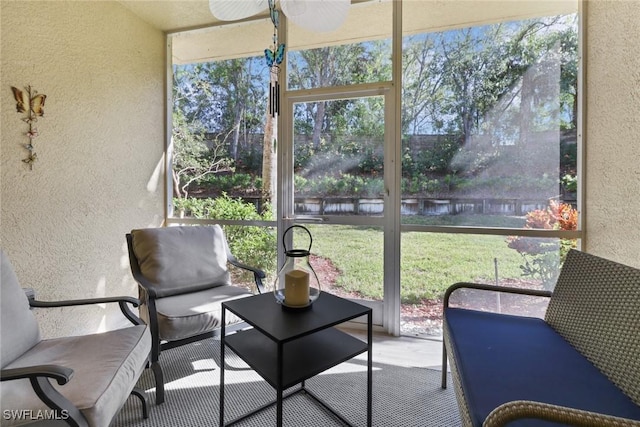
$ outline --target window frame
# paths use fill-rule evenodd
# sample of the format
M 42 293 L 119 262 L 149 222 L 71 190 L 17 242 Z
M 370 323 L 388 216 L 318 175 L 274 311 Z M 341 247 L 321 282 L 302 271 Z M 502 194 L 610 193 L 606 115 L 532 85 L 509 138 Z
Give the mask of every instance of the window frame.
M 407 232 L 463 234 L 578 239 L 579 249 L 585 242 L 585 177 L 584 163 L 585 152 L 584 127 L 585 96 L 584 89 L 584 31 L 585 23 L 584 0 L 578 0 L 577 4 L 578 26 L 578 64 L 577 169 L 578 187 L 577 191 L 578 229 L 574 231 L 487 227 L 415 225 L 400 223 L 402 165 L 400 161 L 402 152 L 401 117 L 401 108 L 394 108 L 402 104 L 402 71 L 403 1 L 393 1 L 391 38 L 392 52 L 392 81 L 344 87 L 288 91 L 286 82 L 282 85 L 281 106 L 303 99 L 311 101 L 338 94 L 348 95 L 377 88 L 386 95 L 387 134 L 385 144 L 385 161 L 392 165 L 393 169 L 385 179 L 385 185 L 388 192 L 388 203 L 385 207 L 384 227 L 385 231 L 384 244 L 384 290 L 385 298 L 382 329 L 392 335 L 400 335 L 400 284 L 401 266 L 400 251 L 402 234 Z M 165 192 L 165 204 L 164 221 L 166 225 L 185 224 L 213 224 L 275 227 L 278 231 L 278 254 L 279 260 L 284 256 L 281 239 L 284 229 L 295 222 L 288 212 L 293 212 L 292 201 L 284 201 L 284 194 L 293 194 L 293 174 L 287 164 L 290 159 L 283 157 L 285 150 L 278 150 L 277 181 L 278 203 L 276 207 L 276 219 L 272 221 L 247 221 L 183 218 L 176 218 L 173 211 L 173 183 L 171 178 L 172 134 L 172 114 L 173 110 L 172 93 L 172 35 L 188 31 L 182 30 L 166 34 L 166 87 Z M 278 141 L 290 140 L 291 119 L 278 115 Z M 286 17 L 282 17 L 278 43 L 286 42 L 287 26 Z M 265 16 L 256 16 L 257 21 Z M 286 68 L 286 58 L 282 66 Z

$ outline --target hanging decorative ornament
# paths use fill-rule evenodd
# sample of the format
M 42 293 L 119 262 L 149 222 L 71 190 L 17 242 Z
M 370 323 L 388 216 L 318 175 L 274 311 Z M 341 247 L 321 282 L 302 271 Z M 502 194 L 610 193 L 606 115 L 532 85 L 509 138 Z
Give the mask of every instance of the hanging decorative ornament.
M 268 2 L 270 13 L 270 17 L 274 27 L 272 41 L 272 47 L 265 49 L 264 53 L 265 53 L 266 62 L 271 74 L 269 90 L 269 112 L 274 119 L 279 112 L 279 93 L 280 89 L 278 80 L 279 74 L 279 66 L 282 62 L 284 58 L 285 44 L 283 43 L 278 44 L 278 39 L 279 13 L 275 7 L 275 0 L 268 0 Z
M 281 9 L 288 19 L 295 24 L 309 31 L 324 32 L 334 31 L 344 23 L 348 14 L 351 0 L 279 0 Z M 225 21 L 231 21 L 244 19 L 270 9 L 275 0 L 209 0 L 210 11 L 216 18 Z
M 283 62 L 285 51 L 285 44 L 278 43 L 279 12 L 276 6 L 276 0 L 209 0 L 210 11 L 216 18 L 225 21 L 230 21 L 244 19 L 262 12 L 268 9 L 274 29 L 273 33 L 272 46 L 264 50 L 267 66 L 271 74 L 269 89 L 269 113 L 274 119 L 279 112 L 279 65 Z M 282 11 L 291 22 L 307 30 L 319 32 L 333 31 L 343 24 L 348 14 L 351 0 L 279 0 Z

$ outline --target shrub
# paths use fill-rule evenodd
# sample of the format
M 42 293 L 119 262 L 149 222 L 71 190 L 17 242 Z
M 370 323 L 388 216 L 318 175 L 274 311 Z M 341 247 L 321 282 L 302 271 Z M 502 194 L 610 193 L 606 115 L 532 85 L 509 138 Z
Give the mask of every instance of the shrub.
M 238 150 L 238 158 L 236 162 L 237 169 L 246 172 L 251 172 L 259 174 L 263 173 L 262 172 L 262 163 L 263 157 L 262 146 L 249 145 L 249 146 L 242 149 Z
M 173 198 L 173 206 L 175 211 L 181 211 L 186 216 L 192 216 L 198 218 L 203 218 L 208 208 L 207 200 L 212 200 L 210 199 L 199 199 L 191 197 L 186 198 Z
M 368 197 L 381 197 L 384 193 L 384 182 L 383 178 L 370 178 L 365 180 L 363 194 Z
M 576 192 L 577 190 L 577 176 L 576 176 L 569 174 L 565 174 L 561 179 L 561 183 L 566 192 Z
M 560 147 L 560 166 L 561 170 L 565 171 L 569 171 L 571 170 L 575 172 L 575 168 L 577 163 L 577 145 L 574 138 L 571 143 L 561 142 Z
M 245 173 L 235 173 L 233 174 L 225 174 L 209 175 L 197 181 L 196 185 L 199 187 L 214 190 L 214 194 L 230 193 L 237 194 L 248 194 L 258 192 L 261 187 L 261 179 Z
M 383 161 L 384 153 L 382 147 L 375 147 L 365 146 L 360 155 L 360 160 L 358 165 L 359 173 L 364 174 L 374 174 L 372 175 L 382 174 L 383 170 Z
M 384 184 L 383 178 L 373 177 L 365 177 L 346 173 L 336 176 L 330 175 L 326 175 L 312 179 L 308 179 L 299 175 L 294 175 L 294 186 L 297 195 L 316 197 L 332 196 L 361 197 L 378 197 L 383 194 Z
M 540 279 L 546 289 L 551 289 L 554 285 L 561 265 L 570 249 L 576 247 L 576 241 L 572 239 L 560 239 L 559 244 L 545 239 L 520 236 L 509 236 L 507 239 L 508 247 L 516 250 L 522 256 L 524 264 L 520 266 L 523 276 Z M 529 212 L 526 216 L 525 229 L 577 230 L 578 212 L 569 204 L 551 201 L 549 207 Z M 559 256 L 555 253 L 559 252 Z

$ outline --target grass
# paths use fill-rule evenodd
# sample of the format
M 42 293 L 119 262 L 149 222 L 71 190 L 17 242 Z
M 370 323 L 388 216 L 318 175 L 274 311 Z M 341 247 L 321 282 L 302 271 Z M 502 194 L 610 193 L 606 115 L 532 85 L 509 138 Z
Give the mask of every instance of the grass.
M 507 247 L 504 236 L 470 235 L 409 232 L 402 234 L 401 247 L 401 297 L 403 303 L 416 303 L 425 298 L 440 298 L 448 286 L 459 281 L 472 281 L 495 282 L 495 258 L 498 263 L 498 278 L 521 278 L 520 266 L 522 259 L 516 251 Z M 347 291 L 360 293 L 364 298 L 381 300 L 383 296 L 383 234 L 381 229 L 369 227 L 310 225 L 308 227 L 314 237 L 311 253 L 330 259 L 340 272 L 336 285 Z
M 415 215 L 413 216 L 403 216 L 402 220 L 403 224 L 410 225 L 456 226 L 494 227 L 516 228 L 522 228 L 525 223 L 525 219 L 521 217 L 502 215 L 443 215 L 423 216 Z
M 401 294 L 403 302 L 415 303 L 424 298 L 440 298 L 448 286 L 458 281 L 476 281 L 494 284 L 496 277 L 496 261 L 497 259 L 499 281 L 508 278 L 517 278 L 521 276 L 520 264 L 522 260 L 520 255 L 515 250 L 508 248 L 504 236 L 421 233 L 412 232 L 402 234 L 401 257 Z
M 357 292 L 370 299 L 382 299 L 383 293 L 383 236 L 382 229 L 367 227 L 345 226 L 323 226 L 313 225 L 308 227 L 314 238 L 311 253 L 330 259 L 340 272 L 336 285 L 348 292 Z

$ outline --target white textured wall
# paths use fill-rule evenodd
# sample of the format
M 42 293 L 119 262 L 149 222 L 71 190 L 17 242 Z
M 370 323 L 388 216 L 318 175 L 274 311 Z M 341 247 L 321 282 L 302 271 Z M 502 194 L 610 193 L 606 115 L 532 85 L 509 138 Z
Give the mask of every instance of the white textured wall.
M 56 1 L 52 2 L 20 1 L 1 1 L 1 74 L 0 90 L 1 122 L 0 154 L 1 162 L 1 245 L 9 255 L 23 286 L 34 287 L 41 299 L 63 299 L 118 295 L 137 295 L 128 265 L 124 233 L 136 227 L 160 225 L 163 217 L 163 111 L 164 35 L 115 2 Z M 117 304 L 104 308 L 38 310 L 43 333 L 53 335 L 100 330 L 119 322 Z M 29 84 L 47 97 L 44 116 L 36 124 L 41 135 L 34 141 L 38 158 L 32 171 L 23 163 L 26 126 L 15 109 L 11 86 L 22 87 Z
M 587 3 L 587 55 L 586 174 L 586 251 L 640 268 L 640 6 L 640 1 L 610 1 L 594 0 Z

